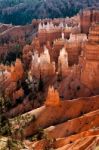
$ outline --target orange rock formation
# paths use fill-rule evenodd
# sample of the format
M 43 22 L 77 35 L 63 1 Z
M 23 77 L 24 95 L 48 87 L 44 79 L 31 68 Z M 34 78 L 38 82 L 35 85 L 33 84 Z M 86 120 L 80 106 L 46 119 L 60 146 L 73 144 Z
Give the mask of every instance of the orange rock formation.
M 59 93 L 57 92 L 58 91 L 53 88 L 55 87 L 49 87 L 48 92 L 48 93 L 45 104 L 47 106 L 52 106 L 50 107 L 56 106 L 60 106 L 61 102 L 59 97 Z
M 99 72 L 98 68 L 99 64 L 99 43 L 98 45 L 99 39 L 99 35 L 98 31 L 99 27 L 99 24 L 93 24 L 89 32 L 89 39 L 87 43 L 85 44 L 84 49 L 84 57 L 83 55 L 84 62 L 82 68 L 81 76 L 81 80 L 87 87 L 95 92 L 95 91 L 98 92 L 99 92 L 99 91 L 97 91 L 99 88 Z
M 33 27 L 38 26 L 38 30 L 37 37 L 33 38 L 32 45 L 26 45 L 23 49 L 22 58 L 22 62 L 20 59 L 16 59 L 15 65 L 8 66 L 0 65 L 0 85 L 3 90 L 4 87 L 6 93 L 10 98 L 14 100 L 13 104 L 15 104 L 16 100 L 22 98 L 22 103 L 17 105 L 7 112 L 6 111 L 6 116 L 10 118 L 22 114 L 22 118 L 26 115 L 31 115 L 31 120 L 26 122 L 27 124 L 23 126 L 23 136 L 25 137 L 32 136 L 36 134 L 38 135 L 39 129 L 42 128 L 44 136 L 38 138 L 36 142 L 27 142 L 28 149 L 41 150 L 49 149 L 66 150 L 84 150 L 95 149 L 99 144 L 99 77 L 99 23 L 96 23 L 99 19 L 98 11 L 93 9 L 89 10 L 84 10 L 81 14 L 71 18 L 61 19 L 56 19 L 34 20 L 32 23 Z M 34 83 L 37 87 L 40 78 L 44 83 L 44 93 L 38 89 L 34 90 Z M 45 103 L 42 99 L 43 106 L 34 110 L 35 106 L 35 99 L 36 103 L 40 100 L 38 97 L 46 97 Z M 24 38 L 24 29 L 19 27 L 15 28 L 15 37 L 17 32 L 21 30 L 19 38 Z M 10 27 L 7 32 L 10 30 L 13 36 L 14 30 L 11 26 L 11 30 Z M 1 27 L 1 32 L 7 28 L 5 27 Z M 16 130 L 15 135 L 17 138 L 19 134 L 18 134 Z M 24 78 L 24 68 L 26 72 Z M 37 108 L 42 105 L 37 104 Z M 11 121 L 15 121 L 14 117 Z M 89 31 L 88 39 L 86 33 L 88 34 Z M 80 16 L 82 20 L 80 21 Z M 28 112 L 25 114 L 22 113 Z M 24 88 L 24 84 L 26 84 Z
M 90 8 L 92 9 L 87 9 L 82 11 L 80 15 L 81 20 L 80 18 L 81 28 L 81 32 L 88 34 L 89 33 L 89 29 L 91 25 L 92 22 L 97 23 L 95 22 L 99 22 L 99 12 L 98 8 L 94 9 L 96 8 Z

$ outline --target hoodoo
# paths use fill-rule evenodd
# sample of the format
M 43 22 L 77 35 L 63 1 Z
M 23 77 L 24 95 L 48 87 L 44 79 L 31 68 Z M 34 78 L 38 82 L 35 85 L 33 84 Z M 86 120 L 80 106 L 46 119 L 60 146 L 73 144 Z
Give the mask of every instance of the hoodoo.
M 0 23 L 0 150 L 53 150 L 99 150 L 99 8 L 98 10 L 99 0 L 75 0 L 20 0 L 0 0 L 0 21 L 11 22 L 13 24 L 8 24 Z M 27 21 L 27 25 L 13 25 L 16 24 L 23 24 Z M 31 21 L 31 25 L 29 23 L 32 18 L 36 18 Z M 88 8 L 89 6 L 93 6 L 92 8 Z

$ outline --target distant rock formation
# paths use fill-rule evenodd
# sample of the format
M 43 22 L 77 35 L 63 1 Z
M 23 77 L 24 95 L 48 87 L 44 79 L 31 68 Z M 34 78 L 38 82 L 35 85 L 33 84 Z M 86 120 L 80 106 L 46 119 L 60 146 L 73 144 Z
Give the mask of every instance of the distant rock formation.
M 66 39 L 65 46 L 65 47 L 68 53 L 68 62 L 70 66 L 75 65 L 73 64 L 78 64 L 80 54 L 81 54 L 83 44 L 88 40 L 87 37 L 87 35 L 85 34 L 80 34 L 82 33 L 76 34 L 72 34 L 72 33 L 71 31 L 70 37 L 67 41 Z
M 17 83 L 20 79 L 21 81 L 24 75 L 24 71 L 22 63 L 20 59 L 16 59 L 15 65 L 7 66 L 0 65 L 0 89 L 1 91 L 4 90 L 5 95 L 12 99 L 14 103 L 15 101 L 15 100 L 23 96 L 24 96 L 24 92 L 22 88 L 17 89 Z
M 83 10 L 80 15 L 80 20 L 81 28 L 81 32 L 84 33 L 88 34 L 89 33 L 89 29 L 92 23 L 96 23 L 99 22 L 99 9 L 97 6 L 96 8 L 92 8 Z
M 71 26 L 66 23 L 69 23 L 70 17 L 68 20 L 66 17 L 65 22 L 65 23 L 60 21 L 59 25 L 56 26 L 51 20 L 51 22 L 47 22 L 47 24 L 46 24 L 39 23 L 38 30 L 38 38 L 40 42 L 41 46 L 42 44 L 46 44 L 46 41 L 49 41 L 52 45 L 53 43 L 53 41 L 60 38 L 64 36 L 65 37 L 61 39 L 65 40 L 63 39 L 65 38 L 69 38 L 70 33 L 80 33 L 80 27 L 79 23 L 78 25 L 76 24 L 75 26 L 75 20 L 72 21 Z M 76 23 L 79 22 L 79 16 L 76 21 Z
M 58 59 L 58 73 L 62 75 L 62 76 L 66 76 L 66 75 L 68 71 L 68 66 L 69 68 L 68 63 L 68 54 L 66 50 L 64 49 L 66 48 L 62 48 L 60 51 L 60 53 Z
M 35 50 L 34 55 L 32 55 L 32 58 L 31 71 L 32 76 L 38 77 L 39 78 L 41 73 L 42 77 L 47 77 L 55 74 L 55 63 L 53 62 L 51 62 L 50 58 L 49 51 L 45 45 L 44 47 L 44 52 L 41 53 L 39 57 L 38 51 L 37 53 Z

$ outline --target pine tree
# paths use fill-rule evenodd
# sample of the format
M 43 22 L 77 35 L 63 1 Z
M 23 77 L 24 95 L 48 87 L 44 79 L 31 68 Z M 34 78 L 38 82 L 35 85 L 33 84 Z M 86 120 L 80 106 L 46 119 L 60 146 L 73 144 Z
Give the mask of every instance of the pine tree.
M 39 83 L 38 87 L 38 91 L 43 92 L 44 88 L 44 84 L 41 76 L 41 72 L 40 75 Z

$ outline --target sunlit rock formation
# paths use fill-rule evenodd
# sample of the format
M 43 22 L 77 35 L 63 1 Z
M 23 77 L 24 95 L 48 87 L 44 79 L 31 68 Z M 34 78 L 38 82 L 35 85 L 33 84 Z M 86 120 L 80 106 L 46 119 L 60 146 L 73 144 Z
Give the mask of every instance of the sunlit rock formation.
M 57 106 L 61 105 L 61 102 L 58 91 L 53 88 L 55 87 L 50 87 L 49 86 L 48 93 L 45 103 L 46 106 L 51 106 L 49 107 Z
M 98 115 L 99 111 L 96 110 L 99 108 L 99 102 L 98 100 L 99 96 L 95 96 L 97 97 L 85 98 L 80 98 L 73 101 L 65 101 L 61 102 L 61 105 L 55 105 L 57 106 L 53 108 L 53 107 L 51 96 L 50 99 L 48 99 L 52 102 L 50 103 L 49 104 L 50 107 L 46 107 L 46 103 L 45 102 L 45 106 L 41 107 L 36 110 L 30 112 L 28 113 L 32 116 L 35 115 L 36 119 L 35 121 L 29 122 L 31 123 L 24 127 L 24 136 L 26 137 L 33 134 L 37 133 L 37 132 L 40 127 L 47 130 L 50 135 L 51 136 L 56 138 L 63 137 L 71 136 L 76 128 L 76 132 L 75 134 L 79 132 L 79 130 L 78 129 L 79 127 L 80 131 L 80 132 L 84 131 L 94 128 L 92 127 L 96 127 L 99 125 L 99 121 L 95 122 L 93 118 L 94 124 L 93 122 L 93 124 L 90 123 L 90 119 Z M 54 127 L 51 130 L 46 128 L 53 126 Z M 81 131 L 81 127 L 83 126 L 83 130 Z M 89 121 L 87 124 L 87 117 Z M 92 110 L 93 111 L 92 116 L 91 114 Z M 78 122 L 78 127 L 77 129 L 77 124 Z M 57 126 L 54 126 L 52 125 L 54 124 Z M 96 112 L 95 114 L 94 112 L 95 110 Z M 62 129 L 62 133 L 61 131 L 60 129 Z M 50 97 L 51 95 L 48 94 Z M 86 114 L 89 113 L 89 115 Z M 97 119 L 97 118 L 98 117 L 94 118 Z M 53 94 L 52 90 L 51 91 Z M 65 130 L 66 132 L 63 131 Z M 55 96 L 55 93 L 54 94 Z M 59 102 L 59 99 L 58 100 Z M 84 114 L 86 115 L 83 115 Z M 83 117 L 80 117 L 81 116 Z M 14 122 L 14 119 L 13 120 Z M 68 120 L 70 121 L 67 121 Z M 58 134 L 59 133 L 61 134 Z
M 0 91 L 10 98 L 11 105 L 10 109 L 6 109 L 5 116 L 10 118 L 11 128 L 14 134 L 13 137 L 20 138 L 20 130 L 16 130 L 16 126 L 18 128 L 22 127 L 22 136 L 27 139 L 23 141 L 29 149 L 40 150 L 51 149 L 51 148 L 59 150 L 65 149 L 92 149 L 99 144 L 99 95 L 98 97 L 99 91 L 99 23 L 95 23 L 98 19 L 98 12 L 93 10 L 86 10 L 82 15 L 82 22 L 80 22 L 80 15 L 70 18 L 61 19 L 56 19 L 34 20 L 32 25 L 38 27 L 38 31 L 33 39 L 31 44 L 27 44 L 23 49 L 20 59 L 16 59 L 13 63 L 7 65 L 1 64 L 0 67 Z M 5 27 L 1 27 L 1 32 L 7 28 Z M 19 122 L 15 121 L 17 116 L 19 116 Z M 30 142 L 27 137 L 33 137 Z M 20 32 L 19 39 L 20 39 L 23 32 Z M 8 44 L 4 44 L 5 48 L 7 48 Z M 29 120 L 25 118 L 29 115 Z M 6 50 L 1 48 L 3 52 Z M 36 136 L 36 141 L 33 140 Z M 17 33 L 15 29 L 15 35 Z M 87 37 L 87 33 L 90 32 Z
M 49 51 L 46 47 L 45 45 L 44 48 L 44 52 L 40 54 L 40 57 L 38 53 L 39 52 L 34 52 L 34 56 L 33 54 L 32 59 L 31 70 L 32 76 L 39 77 L 40 77 L 40 74 L 44 77 L 50 76 L 54 74 L 55 74 L 55 63 L 50 61 L 50 58 Z
M 97 93 L 99 88 L 99 72 L 98 68 L 99 64 L 99 43 L 98 45 L 99 39 L 99 35 L 98 31 L 99 27 L 99 24 L 93 24 L 91 28 L 90 27 L 89 35 L 89 39 L 87 43 L 85 44 L 84 49 L 83 63 L 81 76 L 81 80 L 88 88 L 92 90 L 92 91 Z
M 66 50 L 64 49 L 66 48 L 62 48 L 60 51 L 60 54 L 58 58 L 58 70 L 59 74 L 62 74 L 62 76 L 66 76 L 66 75 L 68 72 L 68 54 Z
M 44 44 L 46 44 L 46 41 L 50 41 L 51 44 L 53 44 L 53 40 L 58 39 L 61 37 L 61 33 L 63 32 L 64 33 L 64 37 L 67 38 L 69 38 L 70 33 L 80 33 L 80 24 L 76 25 L 78 24 L 75 25 L 73 20 L 72 22 L 69 26 L 67 23 L 69 23 L 68 19 L 65 23 L 60 21 L 60 22 L 57 26 L 52 23 L 54 22 L 47 22 L 47 24 L 43 23 L 43 24 L 41 23 L 39 24 L 38 29 L 38 37 L 41 45 Z M 73 25 L 74 23 L 74 27 Z
M 77 25 L 77 24 L 74 26 L 69 26 L 66 24 L 63 31 L 64 31 L 65 38 L 69 38 L 70 34 L 71 33 L 75 34 L 79 34 L 81 31 L 80 24 Z
M 47 40 L 48 41 L 53 42 L 53 40 L 60 37 L 61 35 L 61 26 L 60 25 L 58 26 L 54 26 L 52 22 L 47 22 L 46 26 L 45 24 L 41 25 L 43 24 L 39 24 L 38 35 L 39 40 L 41 44 L 45 44 Z
M 98 44 L 99 40 L 99 23 L 94 24 L 96 23 L 92 23 L 92 26 L 90 27 L 88 39 L 90 40 L 88 41 L 97 42 Z
M 13 100 L 15 100 L 20 97 L 24 96 L 24 92 L 22 88 L 21 87 L 18 91 L 17 88 L 17 83 L 20 79 L 21 81 L 24 75 L 24 71 L 22 63 L 20 59 L 16 59 L 15 65 L 11 65 L 9 68 L 9 66 L 5 66 L 1 65 L 0 68 L 0 89 L 4 91 L 1 92 L 4 92 L 6 96 L 8 96 Z
M 69 65 L 78 64 L 79 57 L 81 53 L 82 49 L 82 46 L 85 41 L 87 41 L 87 37 L 86 34 L 72 34 L 71 32 L 69 40 L 66 40 L 65 45 L 65 47 L 68 53 L 68 57 Z
M 11 68 L 11 77 L 12 81 L 16 81 L 15 82 L 22 79 L 24 73 L 23 66 L 23 65 L 21 61 L 22 60 L 16 59 L 15 66 L 12 65 Z

